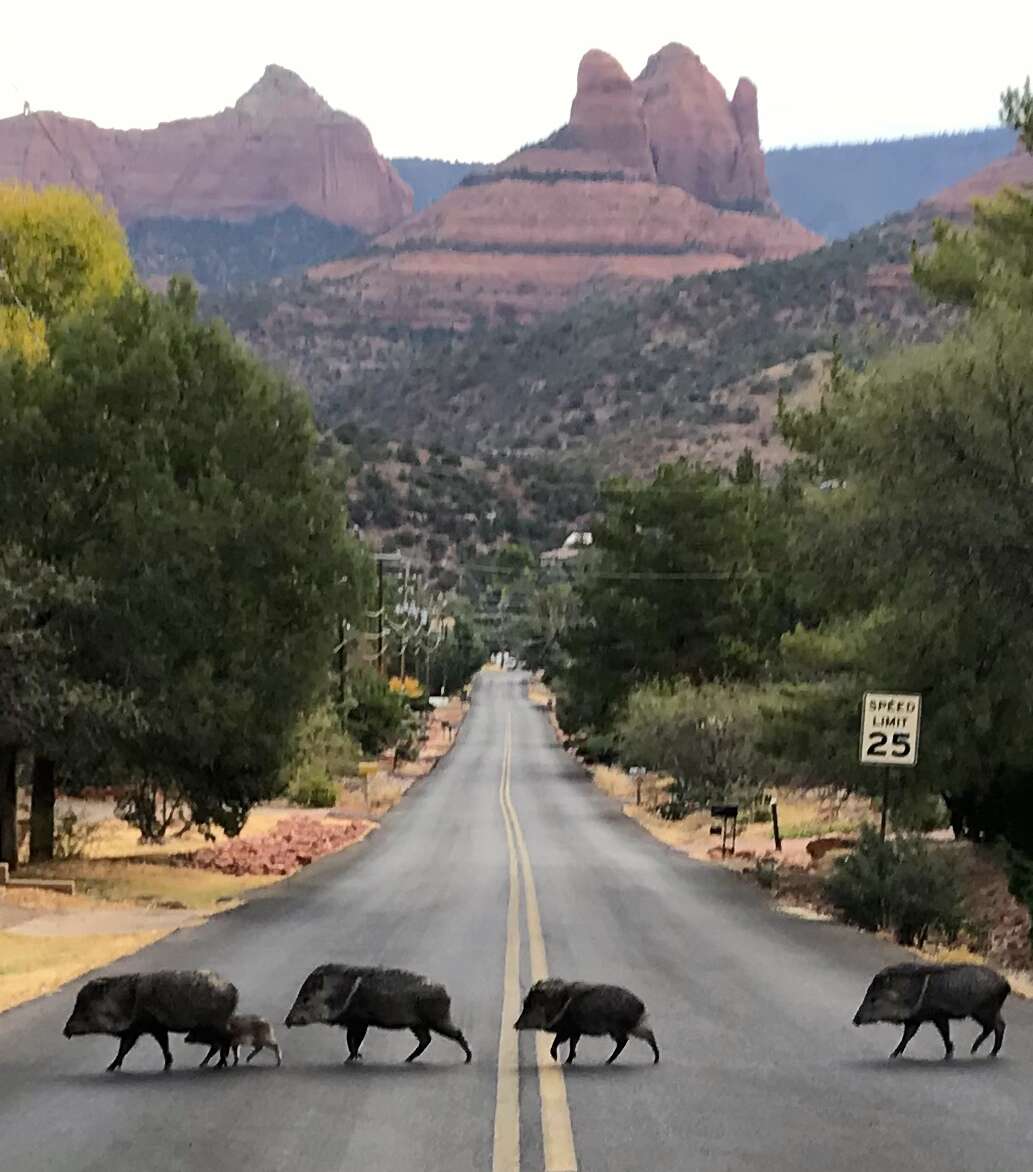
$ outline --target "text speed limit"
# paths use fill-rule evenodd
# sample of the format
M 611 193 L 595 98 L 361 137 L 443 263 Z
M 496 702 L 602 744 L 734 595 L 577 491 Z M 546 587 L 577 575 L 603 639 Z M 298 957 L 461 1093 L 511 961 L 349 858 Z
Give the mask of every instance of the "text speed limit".
M 863 696 L 860 753 L 861 764 L 912 766 L 917 762 L 921 705 L 921 695 L 915 694 L 871 693 Z

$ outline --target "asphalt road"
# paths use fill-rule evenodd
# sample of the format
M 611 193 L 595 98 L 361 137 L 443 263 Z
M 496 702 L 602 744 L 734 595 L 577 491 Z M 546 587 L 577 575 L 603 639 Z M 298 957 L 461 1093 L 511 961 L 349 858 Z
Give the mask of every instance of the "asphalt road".
M 903 1061 L 886 1061 L 899 1031 L 886 1025 L 857 1030 L 849 1023 L 872 972 L 901 953 L 850 930 L 780 916 L 748 881 L 684 858 L 653 841 L 592 787 L 558 747 L 542 714 L 530 707 L 520 675 L 484 674 L 456 749 L 367 842 L 262 893 L 245 906 L 169 938 L 111 969 L 214 968 L 239 985 L 242 1011 L 261 1012 L 280 1024 L 306 972 L 327 960 L 407 966 L 444 981 L 475 1055 L 469 1067 L 456 1046 L 437 1037 L 418 1064 L 401 1065 L 412 1036 L 370 1031 L 361 1064 L 344 1065 L 344 1036 L 321 1025 L 280 1033 L 286 1064 L 215 1072 L 194 1069 L 204 1051 L 173 1040 L 176 1068 L 164 1075 L 154 1041 L 142 1038 L 119 1076 L 102 1073 L 117 1044 L 105 1038 L 64 1040 L 60 1031 L 74 999 L 74 987 L 0 1016 L 0 1171 L 5 1172 L 116 1172 L 428 1170 L 692 1170 L 1028 1172 L 1033 1147 L 1033 1011 L 1013 998 L 1004 1007 L 1009 1026 L 1002 1056 L 994 1062 L 966 1057 L 976 1025 L 955 1025 L 959 1059 L 944 1065 L 935 1030 L 924 1026 Z M 500 1028 L 519 990 L 547 968 L 552 974 L 626 984 L 646 1000 L 663 1054 L 660 1066 L 634 1038 L 615 1067 L 603 1067 L 609 1039 L 583 1039 L 575 1066 L 562 1074 L 547 1060 L 540 1072 L 535 1039 Z

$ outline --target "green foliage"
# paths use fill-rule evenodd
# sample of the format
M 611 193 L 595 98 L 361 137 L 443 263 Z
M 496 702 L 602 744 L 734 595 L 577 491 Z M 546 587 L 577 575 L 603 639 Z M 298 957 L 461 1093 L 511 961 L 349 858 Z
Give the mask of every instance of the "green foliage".
M 298 273 L 311 266 L 352 255 L 365 245 L 365 238 L 350 227 L 333 224 L 293 206 L 281 212 L 240 223 L 220 220 L 171 217 L 145 218 L 134 221 L 128 228 L 128 243 L 141 278 L 166 277 L 172 273 L 189 275 L 207 290 L 225 291 L 233 287 Z
M 78 641 L 88 639 L 97 626 L 97 584 L 87 579 L 71 577 L 32 556 L 24 547 L 0 545 L 0 746 L 31 746 L 57 759 L 68 770 L 95 768 L 114 740 L 139 729 L 139 712 L 130 690 L 92 678 L 77 652 Z
M 1001 113 L 1002 121 L 1018 133 L 1023 144 L 1028 151 L 1033 152 L 1033 89 L 1028 76 L 1022 89 L 1009 87 L 1002 95 L 1002 106 Z
M 873 828 L 865 827 L 856 850 L 835 862 L 825 885 L 825 894 L 847 922 L 871 931 L 891 930 L 899 944 L 923 946 L 931 932 L 939 934 L 948 942 L 954 942 L 962 926 L 962 888 L 958 874 L 948 854 L 918 838 L 892 840 L 882 843 Z
M 410 729 L 406 699 L 401 693 L 392 691 L 385 680 L 370 668 L 360 667 L 354 671 L 349 681 L 350 697 L 345 718 L 345 728 L 367 754 L 375 755 L 403 739 Z
M 288 797 L 294 804 L 311 808 L 331 808 L 336 806 L 339 794 L 337 786 L 323 767 L 312 761 L 300 767 L 288 786 Z
M 778 567 L 785 500 L 752 478 L 746 483 L 730 483 L 716 471 L 681 463 L 661 466 L 652 482 L 617 479 L 603 487 L 605 517 L 594 529 L 594 546 L 576 583 L 577 619 L 561 641 L 570 662 L 564 674 L 566 728 L 603 725 L 630 689 L 650 679 L 689 676 L 699 680 L 730 676 L 747 678 L 756 675 L 791 617 L 783 584 L 772 570 Z
M 616 722 L 622 760 L 628 765 L 639 765 L 671 775 L 674 779 L 668 802 L 661 809 L 661 815 L 676 819 L 716 801 L 733 801 L 750 808 L 758 803 L 766 781 L 770 781 L 770 769 L 755 751 L 762 691 L 743 685 L 708 684 L 697 686 L 684 680 L 641 686 L 630 694 Z
M 76 629 L 75 668 L 91 685 L 133 694 L 140 727 L 105 739 L 107 766 L 146 780 L 132 806 L 151 830 L 157 794 L 183 796 L 194 821 L 238 832 L 252 804 L 275 791 L 298 717 L 323 692 L 335 616 L 355 614 L 367 568 L 348 532 L 334 476 L 321 458 L 307 403 L 298 392 L 237 347 L 223 326 L 198 322 L 190 286 L 175 281 L 165 299 L 132 287 L 115 300 L 50 327 L 51 363 L 30 369 L 16 363 L 0 369 L 0 496 L 9 533 L 32 557 L 71 578 L 93 581 L 97 597 L 90 623 Z

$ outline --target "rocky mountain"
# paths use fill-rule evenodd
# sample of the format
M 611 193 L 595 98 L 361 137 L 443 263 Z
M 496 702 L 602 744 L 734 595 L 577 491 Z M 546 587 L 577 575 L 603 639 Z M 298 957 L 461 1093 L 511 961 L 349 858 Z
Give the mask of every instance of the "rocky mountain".
M 114 206 L 125 224 L 158 217 L 243 221 L 295 207 L 327 222 L 369 235 L 389 230 L 412 210 L 412 192 L 388 162 L 378 155 L 368 130 L 359 120 L 332 108 L 294 73 L 271 64 L 256 84 L 231 107 L 211 116 L 165 123 L 152 130 L 115 131 L 57 113 L 42 112 L 0 120 L 0 180 L 16 180 L 33 184 L 73 184 L 101 194 Z
M 588 457 L 597 469 L 643 471 L 675 453 L 732 461 L 745 444 L 753 445 L 763 466 L 771 467 L 786 457 L 773 428 L 777 396 L 811 394 L 820 378 L 835 335 L 849 360 L 862 363 L 888 346 L 935 339 L 957 318 L 956 311 L 931 305 L 910 279 L 910 243 L 928 241 L 935 216 L 965 217 L 971 196 L 991 194 L 1004 184 L 1033 184 L 1033 157 L 1016 153 L 911 210 L 843 240 L 788 260 L 682 277 L 619 299 L 599 295 L 521 328 L 514 323 L 476 326 L 465 335 L 341 321 L 333 289 L 316 281 L 221 305 L 231 321 L 264 355 L 286 366 L 309 386 L 324 420 L 375 427 L 410 442 L 443 445 L 479 458 L 506 452 L 527 456 Z
M 416 327 L 467 328 L 479 319 L 529 321 L 596 291 L 634 288 L 646 283 L 799 255 L 820 246 L 820 238 L 778 212 L 768 197 L 759 145 L 755 90 L 742 80 L 732 102 L 694 54 L 679 46 L 669 46 L 653 57 L 635 84 L 612 56 L 593 49 L 582 59 L 568 123 L 544 141 L 519 151 L 495 167 L 470 173 L 455 190 L 377 239 L 370 255 L 316 267 L 309 275 L 338 300 L 340 315 L 359 313 Z
M 1016 137 L 1010 129 L 996 128 L 864 142 L 772 149 L 764 152 L 764 165 L 771 194 L 782 212 L 824 238 L 841 239 L 888 216 L 907 209 L 1011 153 Z M 419 211 L 455 187 L 472 172 L 485 170 L 484 165 L 448 162 L 432 159 L 391 159 L 399 174 L 414 190 L 415 210 Z
M 767 176 L 776 202 L 787 214 L 829 239 L 841 239 L 890 215 L 908 209 L 1008 155 L 1015 147 L 1015 133 L 1008 128 L 990 128 L 982 130 L 870 142 L 830 144 L 813 147 L 769 150 L 765 154 Z

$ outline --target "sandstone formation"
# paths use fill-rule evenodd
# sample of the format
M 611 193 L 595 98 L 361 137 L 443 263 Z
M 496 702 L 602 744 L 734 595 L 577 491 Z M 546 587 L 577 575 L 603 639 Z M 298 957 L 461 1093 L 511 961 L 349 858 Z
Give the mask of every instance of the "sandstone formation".
M 412 210 L 412 193 L 387 161 L 378 156 L 367 128 L 355 118 L 333 109 L 295 74 L 274 64 L 234 106 L 210 117 L 164 123 L 152 130 L 113 131 L 56 113 L 46 112 L 0 120 L 0 181 L 17 180 L 35 185 L 72 184 L 100 193 L 115 206 L 124 222 L 160 216 L 245 220 L 295 205 L 330 222 L 372 234 L 391 228 Z
M 507 158 L 495 168 L 476 175 L 377 239 L 377 255 L 332 262 L 309 271 L 342 305 L 342 312 L 361 312 L 418 326 L 465 327 L 480 316 L 529 320 L 593 292 L 795 256 L 821 246 L 821 238 L 777 212 L 768 194 L 760 145 L 755 87 L 743 78 L 729 103 L 719 83 L 687 48 L 670 45 L 654 56 L 634 85 L 614 58 L 594 49 L 581 60 L 569 122 L 552 136 Z
M 569 124 L 561 134 L 564 146 L 598 152 L 615 160 L 630 177 L 654 179 L 655 175 L 640 99 L 635 93 L 630 79 L 618 62 L 611 56 L 599 50 L 590 50 L 583 58 L 579 67 L 576 94 L 572 104 Z
M 759 137 L 756 89 L 748 79 L 741 79 L 730 104 L 721 85 L 689 48 L 671 43 L 652 56 L 634 85 L 642 104 L 658 180 L 682 188 L 703 201 L 720 206 L 760 207 L 770 203 Z

